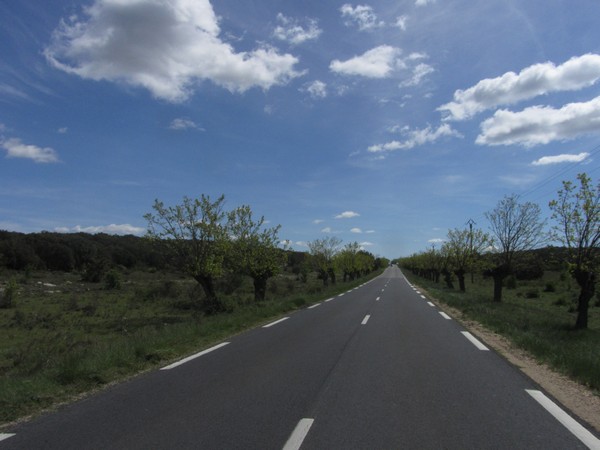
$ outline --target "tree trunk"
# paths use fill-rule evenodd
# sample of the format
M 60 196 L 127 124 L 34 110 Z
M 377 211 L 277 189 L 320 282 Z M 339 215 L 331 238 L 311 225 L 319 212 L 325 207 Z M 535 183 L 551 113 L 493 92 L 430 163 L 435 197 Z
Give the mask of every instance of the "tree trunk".
M 223 312 L 225 308 L 222 302 L 218 298 L 215 291 L 213 278 L 209 276 L 198 275 L 194 277 L 197 282 L 201 285 L 204 291 L 206 297 L 203 302 L 201 308 L 207 315 L 211 315 Z
M 268 277 L 253 277 L 254 287 L 254 298 L 256 302 L 264 301 L 266 293 Z
M 581 270 L 577 270 L 572 274 L 580 287 L 580 292 L 578 300 L 578 312 L 575 327 L 577 329 L 584 329 L 588 328 L 588 317 L 589 303 L 595 293 L 596 274 L 594 272 Z
M 446 284 L 447 288 L 451 289 L 455 289 L 454 288 L 452 280 L 451 272 L 447 270 L 443 270 L 442 272 L 444 276 L 444 280 Z
M 332 284 L 336 284 L 336 275 L 334 270 L 330 268 L 329 270 L 328 268 L 328 275 L 331 280 Z
M 459 284 L 459 288 L 461 292 L 466 292 L 465 279 L 465 271 L 463 270 L 456 270 L 455 273 L 457 277 Z

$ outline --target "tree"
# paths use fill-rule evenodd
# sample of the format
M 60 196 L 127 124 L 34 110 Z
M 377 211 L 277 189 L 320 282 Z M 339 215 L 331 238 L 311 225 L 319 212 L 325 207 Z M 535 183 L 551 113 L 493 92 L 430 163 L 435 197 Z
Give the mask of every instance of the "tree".
M 148 223 L 148 237 L 164 242 L 175 256 L 175 264 L 181 270 L 195 279 L 202 287 L 206 296 L 203 303 L 202 308 L 206 314 L 214 314 L 225 310 L 223 303 L 218 299 L 214 284 L 215 279 L 223 274 L 224 268 L 224 262 L 229 242 L 225 219 L 226 215 L 223 209 L 224 195 L 212 202 L 209 197 L 202 194 L 201 198 L 195 200 L 184 196 L 183 203 L 179 205 L 166 207 L 162 202 L 156 199 L 153 207 L 155 214 L 149 213 L 144 216 Z
M 353 280 L 359 276 L 360 272 L 359 261 L 358 254 L 360 250 L 360 244 L 357 242 L 353 242 L 345 245 L 343 249 L 337 254 L 335 259 L 336 265 L 343 273 L 343 281 Z
M 252 212 L 249 206 L 245 205 L 235 209 L 228 214 L 228 224 L 230 236 L 233 240 L 230 258 L 233 269 L 253 278 L 255 302 L 264 300 L 266 292 L 268 279 L 279 273 L 285 262 L 286 256 L 283 250 L 277 247 L 279 243 L 278 234 L 281 225 L 270 228 L 263 228 L 265 221 L 263 216 L 256 222 L 252 216 Z
M 545 222 L 540 219 L 541 211 L 538 205 L 530 202 L 518 203 L 518 195 L 505 196 L 498 204 L 495 209 L 484 214 L 490 223 L 490 228 L 497 241 L 493 243 L 498 245 L 495 254 L 495 266 L 489 271 L 494 281 L 494 302 L 500 302 L 502 298 L 502 282 L 513 271 L 515 261 L 523 252 L 534 248 L 546 240 L 543 230 Z
M 469 271 L 473 271 L 475 262 L 478 256 L 483 252 L 490 242 L 490 238 L 488 234 L 479 229 L 471 230 L 465 229 L 461 230 L 457 228 L 448 231 L 447 240 L 444 244 L 448 253 L 451 263 L 452 268 L 459 281 L 459 287 L 462 292 L 466 292 L 465 281 L 465 274 Z
M 314 267 L 322 281 L 324 285 L 328 285 L 329 279 L 335 284 L 334 258 L 342 241 L 338 238 L 332 236 L 321 239 L 317 239 L 308 243 L 309 249 Z
M 580 288 L 580 293 L 578 299 L 578 312 L 575 327 L 579 329 L 587 328 L 589 303 L 595 292 L 595 286 L 598 276 L 600 256 L 600 183 L 594 188 L 592 181 L 584 172 L 576 176 L 579 181 L 579 191 L 571 181 L 563 181 L 563 189 L 558 191 L 558 199 L 550 201 L 549 205 L 553 212 L 552 217 L 557 223 L 553 228 L 553 235 L 568 248 L 570 271 Z

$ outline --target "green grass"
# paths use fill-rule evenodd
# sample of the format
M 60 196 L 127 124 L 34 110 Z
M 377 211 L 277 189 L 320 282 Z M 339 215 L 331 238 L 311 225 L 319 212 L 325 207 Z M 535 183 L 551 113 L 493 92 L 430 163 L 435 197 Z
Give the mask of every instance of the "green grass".
M 600 390 L 600 311 L 598 296 L 592 300 L 589 313 L 589 328 L 585 330 L 574 330 L 578 290 L 576 283 L 563 275 L 547 271 L 542 279 L 533 281 L 517 281 L 514 289 L 503 288 L 503 303 L 492 303 L 492 281 L 476 277 L 475 284 L 467 283 L 466 294 L 412 275 L 406 270 L 406 275 L 410 281 L 424 288 L 435 298 L 463 312 L 467 317 L 508 338 L 519 347 L 527 351 L 540 361 L 546 363 L 556 370 L 589 387 L 598 394 Z
M 0 423 L 5 423 L 36 412 L 117 380 L 121 380 L 145 370 L 158 367 L 247 329 L 269 321 L 281 315 L 352 288 L 377 274 L 352 282 L 325 287 L 313 276 L 305 283 L 298 282 L 293 274 L 283 274 L 270 281 L 265 302 L 254 303 L 251 279 L 241 278 L 227 280 L 222 285 L 223 297 L 229 312 L 214 316 L 203 316 L 195 306 L 202 295 L 195 282 L 177 274 L 163 273 L 133 272 L 121 275 L 120 289 L 106 290 L 104 284 L 83 283 L 77 274 L 41 272 L 26 275 L 3 272 L 0 281 L 4 282 L 16 276 L 20 282 L 13 308 L 0 309 Z

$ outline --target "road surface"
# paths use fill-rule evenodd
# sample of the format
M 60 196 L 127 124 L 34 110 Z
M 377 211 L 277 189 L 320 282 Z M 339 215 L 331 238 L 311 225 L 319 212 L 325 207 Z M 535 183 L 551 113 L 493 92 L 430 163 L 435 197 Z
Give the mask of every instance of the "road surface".
M 568 415 L 532 381 L 469 334 L 460 325 L 439 310 L 407 282 L 395 265 L 365 285 L 234 337 L 214 347 L 156 371 L 150 372 L 0 434 L 0 450 L 9 449 L 290 449 L 557 449 L 600 448 L 598 437 Z

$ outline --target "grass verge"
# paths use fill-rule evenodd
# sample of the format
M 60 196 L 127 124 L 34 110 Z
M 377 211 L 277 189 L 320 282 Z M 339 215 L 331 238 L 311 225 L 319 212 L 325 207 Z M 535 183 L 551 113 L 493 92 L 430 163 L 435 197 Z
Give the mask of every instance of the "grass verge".
M 192 307 L 200 295 L 195 284 L 176 274 L 158 274 L 131 273 L 120 290 L 107 290 L 101 286 L 82 283 L 77 276 L 68 274 L 38 273 L 28 280 L 22 280 L 15 304 L 11 309 L 0 309 L 0 425 L 34 414 L 110 383 L 125 379 L 143 371 L 163 366 L 169 362 L 207 347 L 245 330 L 354 287 L 378 275 L 380 271 L 360 279 L 325 287 L 316 277 L 305 283 L 298 282 L 293 276 L 283 276 L 270 281 L 267 300 L 257 303 L 253 301 L 251 280 L 241 280 L 234 291 L 222 295 L 230 312 L 213 316 L 204 316 Z

